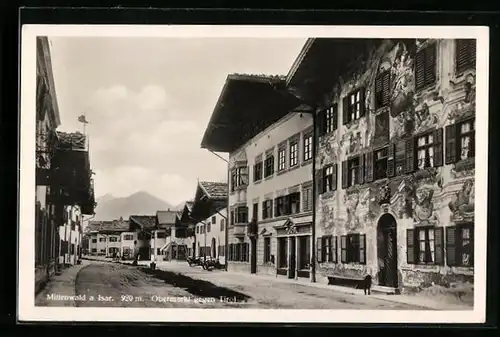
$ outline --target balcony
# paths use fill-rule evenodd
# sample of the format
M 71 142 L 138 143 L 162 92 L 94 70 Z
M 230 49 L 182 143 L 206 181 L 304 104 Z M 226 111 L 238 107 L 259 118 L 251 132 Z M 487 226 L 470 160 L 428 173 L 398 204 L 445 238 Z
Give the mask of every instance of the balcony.
M 233 235 L 236 237 L 243 237 L 246 235 L 246 231 L 247 225 L 246 223 L 235 223 L 233 227 Z

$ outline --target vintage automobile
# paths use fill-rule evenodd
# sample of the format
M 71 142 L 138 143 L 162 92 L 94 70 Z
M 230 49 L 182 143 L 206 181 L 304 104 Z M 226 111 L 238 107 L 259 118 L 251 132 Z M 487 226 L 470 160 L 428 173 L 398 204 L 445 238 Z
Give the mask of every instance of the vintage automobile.
M 205 270 L 211 270 L 215 268 L 220 268 L 220 264 L 218 259 L 210 257 L 199 257 L 200 256 L 193 258 L 194 257 L 189 257 L 188 256 L 187 261 L 190 267 L 196 266 L 200 266 Z

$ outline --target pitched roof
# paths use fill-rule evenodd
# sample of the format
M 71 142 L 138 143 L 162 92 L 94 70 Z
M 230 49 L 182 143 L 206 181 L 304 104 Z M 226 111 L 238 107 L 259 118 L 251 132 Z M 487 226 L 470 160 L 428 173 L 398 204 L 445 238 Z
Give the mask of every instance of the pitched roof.
M 172 211 L 169 210 L 165 211 L 157 211 L 157 217 L 158 223 L 159 225 L 172 224 L 172 225 L 175 224 L 176 218 L 178 212 L 176 211 Z
M 223 199 L 227 198 L 228 187 L 228 183 L 218 182 L 200 181 L 199 184 L 200 187 L 207 197 L 211 199 Z
M 113 220 L 111 221 L 90 221 L 86 228 L 86 233 L 95 232 L 122 232 L 129 231 L 129 222 L 126 220 Z
M 146 230 L 154 228 L 156 224 L 156 219 L 157 221 L 156 215 L 150 216 L 152 215 L 132 215 L 129 217 L 129 221 L 135 222 L 137 224 L 142 228 L 140 229 Z
M 185 204 L 185 205 L 187 208 L 190 213 L 192 210 L 192 206 L 193 208 L 194 201 L 187 201 Z

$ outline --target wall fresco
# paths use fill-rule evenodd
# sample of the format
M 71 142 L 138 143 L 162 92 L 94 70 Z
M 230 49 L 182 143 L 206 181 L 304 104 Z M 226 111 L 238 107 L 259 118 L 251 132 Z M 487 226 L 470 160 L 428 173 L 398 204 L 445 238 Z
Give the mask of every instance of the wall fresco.
M 475 184 L 474 179 L 467 179 L 463 184 L 461 189 L 453 195 L 452 199 L 449 203 L 448 206 L 452 214 L 450 221 L 452 222 L 455 221 L 473 218 L 474 214 L 474 202 Z

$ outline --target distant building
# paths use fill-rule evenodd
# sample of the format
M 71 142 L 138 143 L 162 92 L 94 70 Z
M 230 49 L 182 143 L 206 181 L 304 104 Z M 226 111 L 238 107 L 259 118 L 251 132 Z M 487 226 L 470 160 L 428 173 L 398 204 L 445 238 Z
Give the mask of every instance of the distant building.
M 140 255 L 140 260 L 150 260 L 152 256 L 158 259 L 163 259 L 160 249 L 165 243 L 166 231 L 164 230 L 159 230 L 159 238 L 156 230 L 155 232 L 157 221 L 156 215 L 132 215 L 129 217 L 130 229 L 132 231 L 137 232 L 137 241 L 135 249 L 135 256 Z M 156 240 L 154 235 L 156 232 Z
M 120 220 L 104 221 L 91 221 L 88 225 L 87 230 L 87 234 L 89 242 L 89 254 L 93 255 L 109 257 L 120 257 L 133 258 L 137 243 L 136 241 L 137 233 L 131 231 L 129 222 L 127 220 L 119 219 Z
M 174 260 L 185 260 L 187 255 L 186 234 L 185 226 L 181 224 L 180 218 L 181 216 L 178 211 L 166 210 L 168 211 L 157 211 L 157 225 L 158 229 L 166 230 L 166 238 L 164 243 L 161 247 L 161 252 L 165 260 L 169 261 Z

